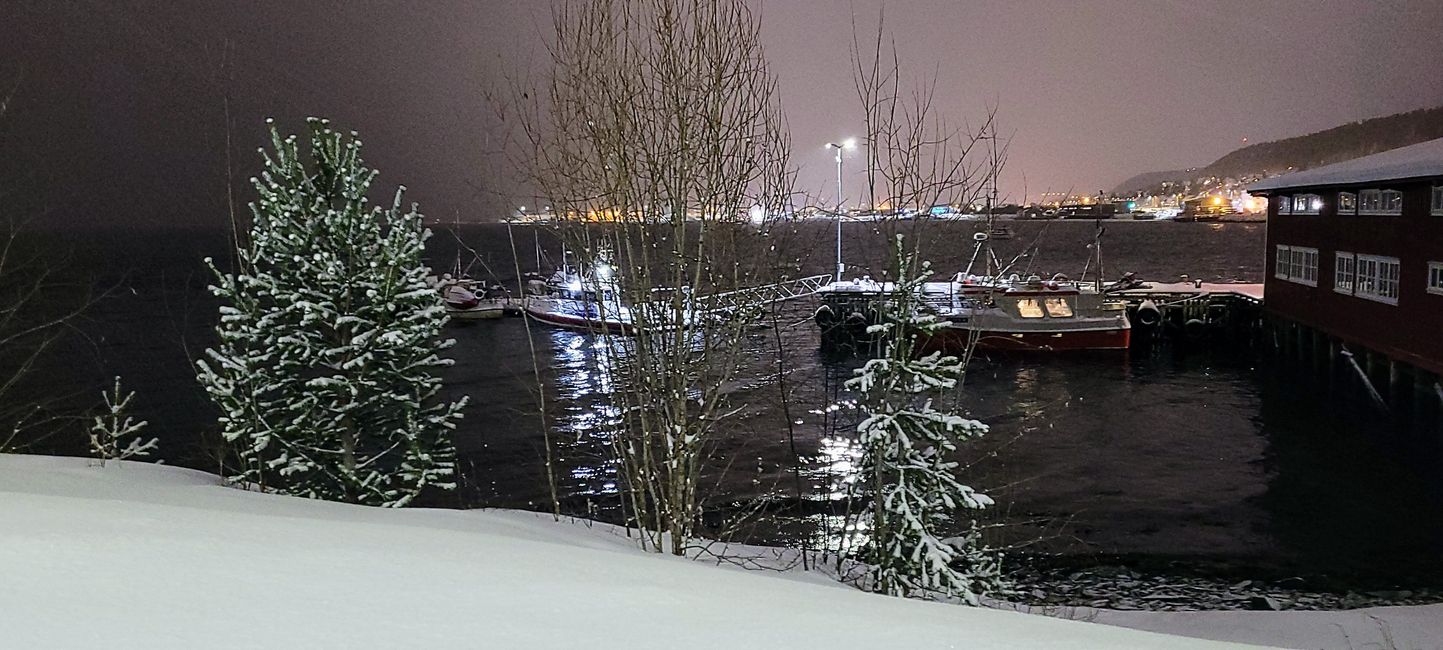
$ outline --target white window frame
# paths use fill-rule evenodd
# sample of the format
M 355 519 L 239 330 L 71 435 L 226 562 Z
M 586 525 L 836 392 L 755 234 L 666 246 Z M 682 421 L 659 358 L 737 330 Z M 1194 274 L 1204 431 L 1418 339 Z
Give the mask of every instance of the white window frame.
M 1443 295 L 1443 262 L 1435 261 L 1428 262 L 1427 287 L 1427 293 L 1438 295 Z
M 1322 200 L 1320 196 L 1316 194 L 1299 194 L 1292 197 L 1293 204 L 1291 214 L 1300 215 L 1318 215 L 1322 206 Z
M 1314 287 L 1317 287 L 1319 253 L 1318 249 L 1306 247 L 1278 245 L 1275 261 L 1275 277 L 1296 283 Z
M 1399 282 L 1401 267 L 1399 259 L 1394 257 L 1359 254 L 1357 258 L 1355 289 L 1354 296 L 1390 305 L 1398 305 Z
M 1313 287 L 1317 287 L 1319 252 L 1317 248 L 1298 247 L 1291 247 L 1292 263 L 1290 281 Z
M 1356 275 L 1356 258 L 1353 253 L 1344 251 L 1335 251 L 1334 278 L 1334 291 L 1347 295 L 1353 295 Z
M 1356 215 L 1358 210 L 1358 198 L 1356 193 L 1350 192 L 1339 192 L 1337 197 L 1336 214 L 1341 215 Z
M 1383 190 L 1382 196 L 1383 202 L 1382 214 L 1391 215 L 1397 215 L 1402 213 L 1403 205 L 1403 195 L 1401 191 L 1395 190 Z
M 1443 184 L 1432 185 L 1431 192 L 1431 208 L 1430 213 L 1434 216 L 1443 216 Z
M 1358 214 L 1363 215 L 1376 214 L 1380 214 L 1382 202 L 1382 189 L 1365 189 L 1358 192 Z
M 1292 214 L 1292 196 L 1283 195 L 1279 197 L 1280 200 L 1278 205 L 1277 214 L 1282 215 L 1288 215 Z

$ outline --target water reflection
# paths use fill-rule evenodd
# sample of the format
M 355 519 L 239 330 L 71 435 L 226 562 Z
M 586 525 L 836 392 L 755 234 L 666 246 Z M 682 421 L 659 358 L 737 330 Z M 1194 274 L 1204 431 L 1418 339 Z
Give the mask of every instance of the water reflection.
M 978 357 L 956 397 L 960 411 L 991 426 L 990 434 L 967 449 L 965 482 L 998 499 L 997 514 L 1017 541 L 1045 538 L 1049 549 L 1071 552 L 1242 558 L 1263 563 L 1304 562 L 1315 568 L 1338 564 L 1344 548 L 1326 548 L 1316 540 L 1343 538 L 1337 530 L 1388 529 L 1388 539 L 1369 539 L 1371 557 L 1443 557 L 1436 526 L 1389 525 L 1351 505 L 1345 509 L 1318 508 L 1301 486 L 1332 485 L 1321 493 L 1356 492 L 1346 503 L 1408 504 L 1375 511 L 1443 522 L 1443 506 L 1415 483 L 1388 479 L 1407 471 L 1384 450 L 1324 441 L 1365 440 L 1369 432 L 1335 418 L 1317 417 L 1330 411 L 1315 395 L 1281 397 L 1266 387 L 1270 372 L 1244 356 L 1138 354 L 1133 356 L 1035 357 Z M 745 363 L 729 392 L 737 415 L 717 430 L 703 467 L 709 533 L 753 542 L 834 547 L 849 510 L 846 497 L 860 457 L 855 432 L 856 416 L 840 386 L 861 362 L 818 353 L 814 330 L 799 312 L 793 323 L 748 339 Z M 618 521 L 618 470 L 611 447 L 623 418 L 610 396 L 618 381 L 608 370 L 625 350 L 584 333 L 532 328 L 543 377 L 566 511 Z M 473 505 L 545 508 L 538 418 L 512 413 L 508 418 L 467 420 L 462 446 L 472 449 L 465 482 L 479 488 Z M 512 367 L 513 386 L 534 385 L 519 322 L 505 320 L 489 331 L 456 338 L 481 361 L 467 365 L 472 394 L 491 393 L 512 412 L 529 398 L 507 398 L 497 372 L 481 372 L 476 366 Z M 1346 458 L 1362 474 L 1338 483 L 1341 468 L 1323 458 Z M 777 340 L 788 355 L 778 378 Z

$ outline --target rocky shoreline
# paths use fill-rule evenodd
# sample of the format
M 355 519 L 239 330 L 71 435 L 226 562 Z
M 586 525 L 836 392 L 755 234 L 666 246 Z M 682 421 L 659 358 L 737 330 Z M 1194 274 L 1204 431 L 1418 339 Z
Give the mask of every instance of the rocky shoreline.
M 1123 610 L 1166 611 L 1230 610 L 1340 610 L 1387 606 L 1423 605 L 1443 602 L 1443 589 L 1429 588 L 1360 591 L 1323 589 L 1297 577 L 1274 580 L 1229 580 L 1211 576 L 1193 576 L 1144 573 L 1124 566 L 1104 565 L 1083 569 L 1023 567 L 1013 574 L 1016 592 L 1005 599 L 1038 608 L 1059 607 L 1087 607 Z

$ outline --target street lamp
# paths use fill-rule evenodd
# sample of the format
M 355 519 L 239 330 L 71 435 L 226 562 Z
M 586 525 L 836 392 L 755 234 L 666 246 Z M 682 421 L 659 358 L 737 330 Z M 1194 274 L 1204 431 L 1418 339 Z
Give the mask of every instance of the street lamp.
M 827 143 L 826 148 L 835 149 L 835 159 L 837 170 L 837 188 L 836 247 L 836 281 L 841 282 L 843 278 L 844 266 L 842 259 L 842 209 L 844 204 L 843 183 L 843 151 L 856 149 L 856 138 L 849 138 L 840 143 Z

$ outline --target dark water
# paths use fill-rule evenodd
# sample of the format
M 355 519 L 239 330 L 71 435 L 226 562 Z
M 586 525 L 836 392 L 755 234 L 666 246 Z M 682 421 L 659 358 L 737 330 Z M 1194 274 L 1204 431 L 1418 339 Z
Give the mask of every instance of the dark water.
M 1035 549 L 1078 555 L 1098 554 L 1227 563 L 1309 575 L 1350 575 L 1362 580 L 1443 581 L 1443 502 L 1435 480 L 1443 463 L 1399 451 L 1366 412 L 1344 412 L 1337 402 L 1249 350 L 1186 352 L 1165 349 L 1127 354 L 980 357 L 957 396 L 961 409 L 992 426 L 991 435 L 972 449 L 968 481 L 998 499 L 1003 543 L 1043 540 Z M 597 369 L 606 348 L 585 336 L 533 325 L 530 338 L 521 319 L 453 325 L 455 366 L 445 374 L 451 395 L 469 394 L 473 404 L 457 436 L 464 486 L 440 499 L 441 505 L 543 509 L 547 498 L 531 349 L 539 360 L 567 511 L 609 517 L 615 488 L 603 435 L 605 378 Z M 172 463 L 212 469 L 204 450 L 215 416 L 193 378 L 189 359 L 209 344 L 215 311 L 201 257 L 226 255 L 225 233 L 197 230 L 67 234 L 77 268 L 92 271 L 98 286 L 117 287 L 89 316 L 82 330 L 41 372 L 44 390 L 97 395 L 109 376 L 122 374 Z M 815 305 L 800 300 L 777 311 L 775 328 L 758 331 L 749 343 L 753 363 L 733 386 L 733 402 L 743 410 L 715 441 L 706 474 L 713 487 L 705 521 L 710 534 L 764 543 L 825 542 L 840 505 L 830 497 L 853 457 L 847 417 L 817 415 L 859 360 L 824 355 L 808 317 Z M 1264 230 L 1261 224 L 1118 223 L 1108 224 L 1103 246 L 1109 276 L 1129 269 L 1146 278 L 1260 279 Z M 1033 271 L 1078 273 L 1096 233 L 1092 222 L 1014 223 L 1015 237 L 996 246 L 1005 261 L 1035 241 L 1040 249 Z M 475 225 L 460 233 L 485 263 L 471 272 L 505 283 L 515 279 L 504 227 Z M 923 253 L 942 270 L 965 265 L 974 224 L 957 223 L 929 231 Z M 808 224 L 791 240 L 804 271 L 827 272 L 832 264 L 827 225 Z M 845 241 L 849 262 L 863 268 L 880 260 L 883 251 L 870 225 L 853 224 Z M 439 231 L 431 255 L 442 266 L 454 261 L 454 238 Z M 515 231 L 524 272 L 535 266 L 532 230 Z M 785 418 L 776 373 L 779 348 L 792 400 Z M 48 439 L 39 449 L 77 452 L 82 440 Z M 797 482 L 806 496 L 795 500 Z

